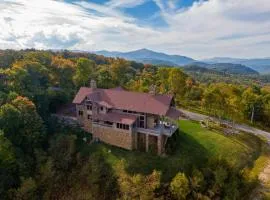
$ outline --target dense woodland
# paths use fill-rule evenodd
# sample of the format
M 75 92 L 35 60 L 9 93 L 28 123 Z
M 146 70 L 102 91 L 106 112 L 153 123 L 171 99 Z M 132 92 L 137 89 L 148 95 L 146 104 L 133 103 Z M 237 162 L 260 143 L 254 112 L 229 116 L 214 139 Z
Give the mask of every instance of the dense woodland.
M 82 86 L 88 86 L 91 79 L 96 79 L 98 87 L 107 88 L 121 86 L 129 90 L 148 92 L 149 85 L 156 85 L 159 93 L 167 93 L 174 94 L 177 106 L 197 110 L 201 112 L 208 113 L 221 119 L 227 119 L 233 122 L 245 122 L 268 129 L 270 128 L 270 86 L 265 83 L 257 82 L 238 84 L 227 83 L 217 80 L 213 83 L 199 82 L 178 68 L 162 67 L 142 64 L 121 59 L 108 58 L 86 53 L 77 53 L 66 51 L 59 52 L 28 50 L 15 51 L 11 50 L 0 51 L 0 198 L 5 199 L 137 199 L 215 199 L 237 199 L 244 198 L 257 180 L 246 180 L 241 170 L 234 169 L 224 161 L 219 159 L 210 161 L 203 169 L 191 168 L 187 174 L 180 170 L 170 181 L 162 181 L 162 175 L 160 171 L 154 171 L 149 175 L 127 173 L 124 161 L 116 167 L 117 173 L 107 164 L 102 156 L 96 153 L 84 154 L 83 148 L 84 144 L 82 138 L 85 133 L 80 130 L 65 127 L 49 114 L 56 112 L 59 106 L 70 103 L 78 89 Z

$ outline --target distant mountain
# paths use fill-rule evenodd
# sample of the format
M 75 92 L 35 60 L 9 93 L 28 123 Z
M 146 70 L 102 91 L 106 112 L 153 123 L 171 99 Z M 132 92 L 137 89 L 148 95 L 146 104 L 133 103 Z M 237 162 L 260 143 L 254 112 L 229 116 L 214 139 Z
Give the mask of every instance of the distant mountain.
M 189 64 L 196 61 L 191 58 L 187 57 L 178 55 L 170 55 L 163 53 L 161 53 L 146 49 L 141 49 L 139 50 L 127 52 L 104 51 L 101 51 L 93 52 L 100 55 L 103 55 L 109 57 L 119 57 L 144 63 L 149 64 L 162 65 L 179 66 Z
M 202 70 L 201 67 L 214 70 L 218 72 L 231 74 L 254 75 L 259 73 L 257 71 L 242 64 L 239 64 L 236 62 L 245 61 L 244 59 L 222 58 L 216 58 L 210 59 L 203 61 L 197 61 L 189 57 L 178 55 L 170 55 L 163 53 L 157 52 L 147 49 L 140 49 L 133 51 L 128 52 L 108 51 L 98 51 L 94 52 L 94 53 L 108 57 L 118 57 L 143 63 L 148 64 L 171 66 L 180 67 L 180 66 L 185 67 L 191 65 L 195 65 L 201 68 L 192 68 L 193 71 L 197 69 L 200 71 Z
M 231 58 L 227 57 L 218 57 L 214 58 L 208 59 L 203 60 L 203 62 L 210 63 L 226 63 L 241 64 L 251 68 L 254 70 L 255 70 L 262 74 L 270 74 L 270 58 L 249 59 L 247 59 Z
M 239 64 L 225 63 L 221 63 L 209 64 L 202 62 L 197 62 L 184 66 L 185 68 L 189 68 L 189 70 L 193 70 L 193 71 L 197 69 L 197 70 L 202 71 L 201 67 L 202 68 L 212 70 L 208 72 L 211 72 L 215 71 L 217 72 L 229 74 L 242 75 L 259 75 L 259 73 L 257 71 L 243 65 Z M 205 70 L 204 72 L 206 72 Z

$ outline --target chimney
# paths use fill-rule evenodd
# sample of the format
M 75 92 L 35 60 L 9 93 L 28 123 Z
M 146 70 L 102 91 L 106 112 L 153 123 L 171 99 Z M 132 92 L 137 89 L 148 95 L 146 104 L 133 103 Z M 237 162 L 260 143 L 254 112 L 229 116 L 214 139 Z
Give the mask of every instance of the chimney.
M 149 88 L 149 94 L 154 95 L 156 95 L 156 86 L 155 85 L 151 85 Z
M 92 89 L 96 89 L 97 88 L 96 81 L 92 79 L 90 82 L 90 86 Z

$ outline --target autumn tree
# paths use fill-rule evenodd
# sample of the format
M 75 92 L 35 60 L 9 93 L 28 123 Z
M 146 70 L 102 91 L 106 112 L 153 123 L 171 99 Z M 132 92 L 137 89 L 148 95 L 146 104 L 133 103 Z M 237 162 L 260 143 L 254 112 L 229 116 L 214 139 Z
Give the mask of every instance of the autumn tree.
M 186 81 L 187 75 L 181 70 L 177 68 L 172 68 L 169 73 L 168 84 L 169 82 L 170 92 L 176 96 L 176 99 L 183 99 L 184 95 L 185 95 L 186 87 Z
M 190 192 L 189 181 L 185 175 L 184 173 L 179 173 L 181 172 L 177 173 L 170 184 L 170 189 L 171 193 L 175 196 L 176 199 L 182 200 L 186 199 L 187 196 Z
M 75 76 L 73 78 L 74 82 L 77 87 L 83 86 L 87 86 L 89 82 L 91 79 L 95 78 L 95 68 L 96 70 L 95 62 L 86 58 L 80 58 L 77 60 Z
M 120 189 L 120 192 L 122 199 L 143 199 L 148 200 L 154 199 L 154 195 L 155 195 L 154 191 L 158 188 L 160 187 L 160 179 L 161 173 L 155 170 L 150 174 L 146 176 L 140 175 L 142 174 L 129 175 L 125 170 L 124 165 L 125 165 L 124 161 L 122 161 L 118 164 L 117 169 L 117 171 L 119 175 L 118 181 Z

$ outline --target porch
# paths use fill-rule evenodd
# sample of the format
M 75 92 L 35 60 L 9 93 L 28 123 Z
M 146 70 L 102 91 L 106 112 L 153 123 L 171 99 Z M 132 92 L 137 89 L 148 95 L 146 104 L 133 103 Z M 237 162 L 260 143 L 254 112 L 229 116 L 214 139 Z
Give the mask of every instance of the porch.
M 161 121 L 157 124 L 153 126 L 155 127 L 151 128 L 137 128 L 137 131 L 143 133 L 158 136 L 163 134 L 170 137 L 171 136 L 172 136 L 174 132 L 178 129 L 178 126 L 172 123 Z

